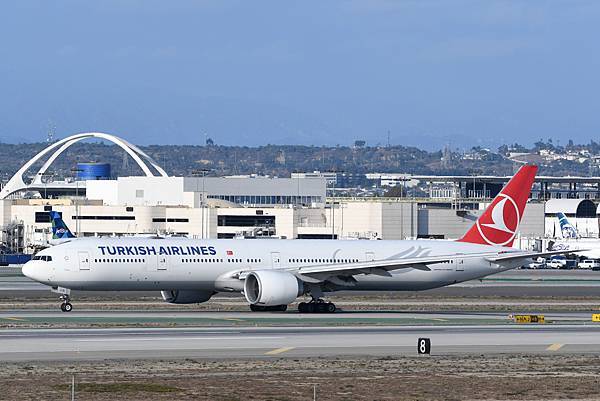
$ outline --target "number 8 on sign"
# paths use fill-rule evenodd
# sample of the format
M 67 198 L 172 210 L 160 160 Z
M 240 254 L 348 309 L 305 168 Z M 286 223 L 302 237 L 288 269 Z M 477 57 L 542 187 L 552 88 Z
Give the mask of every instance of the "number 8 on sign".
M 419 338 L 418 341 L 417 346 L 418 350 L 418 354 L 430 354 L 431 348 L 431 342 L 429 338 Z

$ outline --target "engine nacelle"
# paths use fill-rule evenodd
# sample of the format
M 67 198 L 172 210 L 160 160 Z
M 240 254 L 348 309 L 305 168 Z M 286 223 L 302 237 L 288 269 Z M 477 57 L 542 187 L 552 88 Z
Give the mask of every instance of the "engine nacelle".
M 247 300 L 250 304 L 257 305 L 271 306 L 278 305 L 286 305 L 292 303 L 297 297 L 303 293 L 303 287 L 301 282 L 292 274 L 287 272 L 266 270 L 251 271 L 246 278 L 244 284 L 244 294 Z
M 208 301 L 215 292 L 209 291 L 180 290 L 164 290 L 160 292 L 164 301 L 169 303 L 176 304 L 185 304 L 202 303 Z

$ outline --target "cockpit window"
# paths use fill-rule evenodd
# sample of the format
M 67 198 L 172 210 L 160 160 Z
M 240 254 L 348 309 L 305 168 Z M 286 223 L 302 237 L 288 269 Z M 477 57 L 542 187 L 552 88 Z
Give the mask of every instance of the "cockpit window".
M 36 256 L 33 257 L 32 260 L 41 260 L 41 256 L 36 255 Z
M 32 260 L 37 260 L 48 261 L 46 262 L 52 261 L 52 257 L 51 256 L 45 255 L 39 256 L 41 255 L 37 255 L 33 257 Z

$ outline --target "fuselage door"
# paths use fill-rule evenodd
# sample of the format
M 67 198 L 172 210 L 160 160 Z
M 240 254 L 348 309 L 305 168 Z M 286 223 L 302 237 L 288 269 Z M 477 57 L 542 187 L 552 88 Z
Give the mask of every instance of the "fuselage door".
M 78 251 L 79 265 L 79 270 L 90 270 L 89 252 L 85 251 L 80 251 L 79 253 Z
M 272 267 L 275 268 L 280 268 L 281 266 L 281 262 L 280 253 L 278 252 L 271 252 L 272 263 Z
M 167 270 L 167 256 L 165 255 L 159 255 L 157 258 L 157 270 L 161 271 L 162 270 Z
M 375 253 L 370 251 L 367 251 L 365 254 L 365 259 L 367 262 L 374 261 L 375 259 Z
M 454 258 L 452 259 L 452 263 L 454 264 L 456 272 L 457 271 L 464 271 L 464 260 L 463 258 L 459 256 L 460 257 Z

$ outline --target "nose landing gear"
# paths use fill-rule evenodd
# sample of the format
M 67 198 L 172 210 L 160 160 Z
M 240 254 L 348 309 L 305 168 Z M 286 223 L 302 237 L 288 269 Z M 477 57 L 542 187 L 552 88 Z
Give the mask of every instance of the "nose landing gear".
M 60 308 L 62 312 L 68 312 L 72 311 L 73 307 L 71 303 L 70 304 L 70 299 L 69 295 L 61 295 L 60 298 L 62 301 Z
M 62 312 L 68 312 L 72 311 L 73 307 L 71 303 L 70 302 L 70 294 L 71 290 L 67 288 L 59 287 L 53 287 L 52 286 L 51 291 L 60 295 L 59 299 L 62 301 L 60 308 Z

